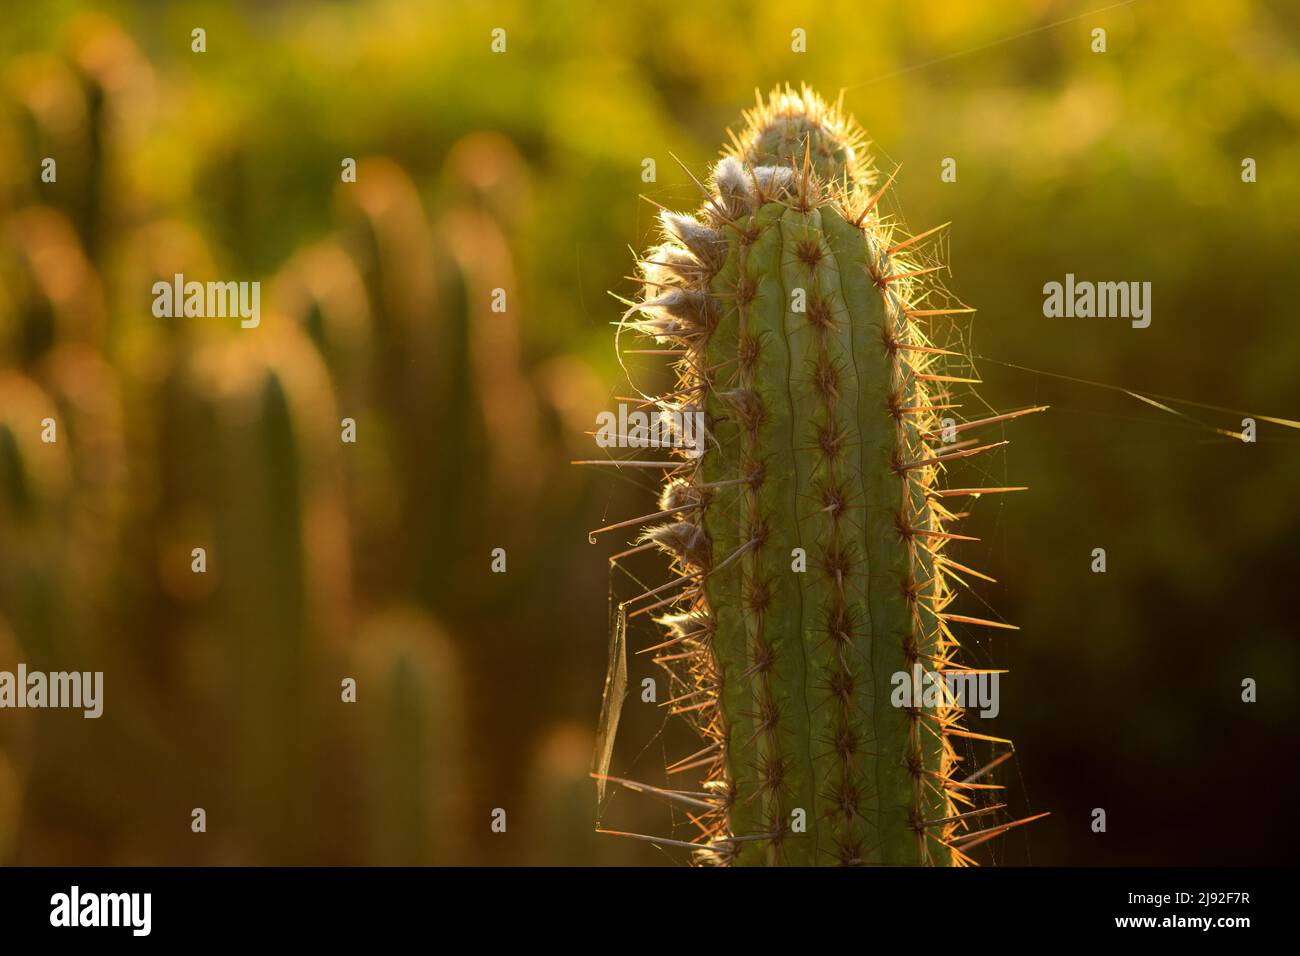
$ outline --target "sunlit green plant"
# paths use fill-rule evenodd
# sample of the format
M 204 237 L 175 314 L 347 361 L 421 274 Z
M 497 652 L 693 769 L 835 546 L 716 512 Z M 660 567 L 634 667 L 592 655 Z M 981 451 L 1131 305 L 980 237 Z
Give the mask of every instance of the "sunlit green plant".
M 961 710 L 953 697 L 896 706 L 896 675 L 957 670 L 958 645 L 950 624 L 1007 625 L 948 612 L 953 585 L 972 571 L 946 557 L 951 497 L 1010 489 L 942 489 L 938 481 L 948 463 L 996 446 L 966 440 L 964 430 L 1021 413 L 959 424 L 944 421 L 952 385 L 972 379 L 953 370 L 961 353 L 938 345 L 938 327 L 974 310 L 955 302 L 933 279 L 939 267 L 923 242 L 938 230 L 909 236 L 881 207 L 884 191 L 858 125 L 813 92 L 785 90 L 758 104 L 713 171 L 703 204 L 694 214 L 660 213 L 665 239 L 641 259 L 642 298 L 630 308 L 624 326 L 651 338 L 673 358 L 677 384 L 651 403 L 679 429 L 677 446 L 690 442 L 681 423 L 703 414 L 704 446 L 659 452 L 667 476 L 657 513 L 641 540 L 670 554 L 680 578 L 625 605 L 629 617 L 656 612 L 665 632 L 656 658 L 671 674 L 673 712 L 685 715 L 702 735 L 704 748 L 668 769 L 702 769 L 700 791 L 655 791 L 688 807 L 697 832 L 688 843 L 702 862 L 746 864 L 941 864 L 970 862 L 966 850 L 1009 825 L 978 827 L 988 809 L 974 806 L 959 752 Z

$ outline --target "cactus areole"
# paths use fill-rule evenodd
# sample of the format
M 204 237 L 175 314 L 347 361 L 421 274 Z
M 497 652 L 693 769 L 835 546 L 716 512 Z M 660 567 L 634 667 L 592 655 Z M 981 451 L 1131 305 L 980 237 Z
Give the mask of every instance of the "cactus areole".
M 972 845 L 993 819 L 974 815 L 976 791 L 961 782 L 974 771 L 956 703 L 901 707 L 891 700 L 895 674 L 954 670 L 958 648 L 949 623 L 996 624 L 945 613 L 957 567 L 945 558 L 947 501 L 937 482 L 948 458 L 964 456 L 976 442 L 945 446 L 939 440 L 942 408 L 953 408 L 944 363 L 952 353 L 932 342 L 934 325 L 966 312 L 935 283 L 925 233 L 910 238 L 882 208 L 883 185 L 868 158 L 864 133 L 841 110 L 804 88 L 761 99 L 714 169 L 701 206 L 694 214 L 660 213 L 665 239 L 640 260 L 641 298 L 626 314 L 622 328 L 648 337 L 673 354 L 678 383 L 655 404 L 678 419 L 702 410 L 706 429 L 703 453 L 667 452 L 659 512 L 642 537 L 670 554 L 679 582 L 626 603 L 629 617 L 646 608 L 665 630 L 657 660 L 672 675 L 672 710 L 687 718 L 703 738 L 701 750 L 669 768 L 671 781 L 683 767 L 703 778 L 687 809 L 696 862 L 771 865 L 944 865 L 971 862 L 959 847 Z

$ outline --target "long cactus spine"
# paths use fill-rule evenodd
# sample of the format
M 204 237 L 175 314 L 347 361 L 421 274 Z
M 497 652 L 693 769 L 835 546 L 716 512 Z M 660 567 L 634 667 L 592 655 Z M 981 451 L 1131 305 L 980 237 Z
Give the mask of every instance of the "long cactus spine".
M 981 451 L 970 442 L 942 448 L 939 410 L 950 408 L 948 352 L 931 342 L 930 324 L 963 312 L 931 278 L 935 267 L 922 251 L 927 232 L 910 238 L 880 211 L 883 186 L 865 154 L 866 138 L 853 121 L 806 89 L 775 94 L 745 115 L 747 124 L 716 168 L 698 213 L 661 213 L 666 239 L 640 262 L 643 295 L 624 323 L 678 354 L 676 386 L 655 404 L 672 418 L 702 411 L 706 425 L 703 453 L 668 462 L 660 509 L 671 517 L 643 535 L 670 555 L 684 585 L 666 597 L 652 590 L 631 608 L 659 607 L 667 634 L 659 660 L 672 675 L 674 710 L 689 718 L 703 738 L 705 811 L 691 810 L 698 862 L 781 865 L 927 865 L 971 862 L 959 847 L 972 830 L 957 815 L 974 808 L 957 774 L 961 711 L 947 695 L 934 706 L 894 706 L 895 675 L 955 670 L 957 645 L 946 613 L 954 567 L 943 558 L 950 513 L 936 482 L 948 461 Z

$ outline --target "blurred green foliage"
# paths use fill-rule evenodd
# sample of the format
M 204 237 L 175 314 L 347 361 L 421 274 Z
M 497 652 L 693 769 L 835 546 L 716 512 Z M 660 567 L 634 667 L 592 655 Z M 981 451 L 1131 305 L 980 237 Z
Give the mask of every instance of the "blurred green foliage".
M 1016 739 L 1020 757 L 1012 804 L 1054 816 L 1005 839 L 997 859 L 1057 863 L 1265 862 L 1290 858 L 1294 838 L 1260 840 L 1254 820 L 1279 817 L 1296 777 L 1287 742 L 1296 711 L 1294 626 L 1285 610 L 1300 534 L 1300 466 L 1294 432 L 1262 424 L 1259 443 L 1245 446 L 1117 392 L 1047 374 L 1300 418 L 1300 325 L 1289 320 L 1300 201 L 1300 13 L 1284 2 L 1138 0 L 1089 15 L 1089 5 L 1038 0 L 1002 4 L 718 2 L 682 7 L 594 2 L 122 4 L 60 1 L 0 13 L 0 403 L 0 662 L 106 670 L 107 716 L 0 712 L 0 858 L 27 863 L 393 861 L 393 826 L 460 829 L 463 848 L 421 837 L 414 862 L 666 862 L 652 847 L 576 837 L 597 810 L 577 756 L 600 703 L 611 576 L 587 529 L 649 510 L 648 484 L 570 469 L 568 459 L 589 456 L 595 412 L 627 391 L 608 325 L 655 210 L 637 194 L 680 208 L 699 198 L 670 152 L 701 176 L 754 89 L 802 80 L 843 101 L 871 133 L 880 166 L 901 169 L 890 203 L 917 230 L 948 220 L 949 286 L 981 311 L 963 326 L 994 407 L 1052 403 L 1052 411 L 1008 427 L 1013 444 L 985 475 L 1032 491 L 973 506 L 974 543 L 957 555 L 1000 580 L 978 594 L 1022 632 L 975 641 L 973 657 L 1011 667 L 995 732 Z M 152 317 L 150 284 L 179 270 L 191 277 L 263 281 L 263 328 Z M 1042 285 L 1065 275 L 1153 283 L 1153 325 L 1042 317 Z M 653 709 L 630 704 L 615 770 L 653 778 L 678 743 Z M 622 793 L 606 809 L 619 828 L 668 833 L 668 812 Z M 391 683 L 364 720 L 338 702 L 338 680 L 364 672 Z M 460 743 L 384 732 L 392 723 L 459 727 Z M 259 436 L 247 403 L 282 408 L 281 434 Z M 196 540 L 216 541 L 207 585 L 187 570 Z M 460 699 L 455 720 L 430 716 L 430 687 Z M 63 428 L 58 449 L 32 442 L 50 407 Z M 487 312 L 488 289 L 509 292 L 508 316 Z M 209 807 L 209 833 L 188 832 L 192 806 Z M 1242 416 L 1192 410 L 1198 419 L 1236 429 Z M 357 418 L 358 444 L 337 442 L 341 416 Z M 1107 807 L 1112 832 L 1091 834 L 1089 811 Z M 1260 704 L 1238 702 L 1245 676 L 1260 681 Z M 493 807 L 512 813 L 506 835 L 487 830 Z M 488 572 L 491 548 L 507 548 L 509 573 Z M 339 183 L 342 157 L 360 161 L 358 183 Z M 1092 548 L 1108 549 L 1108 574 L 1089 573 Z M 42 157 L 58 158 L 58 183 L 39 181 Z M 507 29 L 507 53 L 489 51 L 492 28 Z M 1241 182 L 1242 158 L 1258 161 L 1258 183 Z M 207 53 L 190 52 L 192 28 L 207 30 Z M 790 52 L 793 28 L 807 30 L 808 53 Z M 409 792 L 373 795 L 375 774 Z M 657 160 L 658 182 L 641 182 L 642 158 Z M 939 180 L 943 158 L 957 159 L 957 182 Z M 1107 52 L 1091 52 L 1093 28 L 1107 30 Z

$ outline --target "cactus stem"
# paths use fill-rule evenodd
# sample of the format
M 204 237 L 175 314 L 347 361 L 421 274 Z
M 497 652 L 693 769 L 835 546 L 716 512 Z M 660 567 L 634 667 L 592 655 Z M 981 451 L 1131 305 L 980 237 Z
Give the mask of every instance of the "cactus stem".
M 942 529 L 966 515 L 947 509 L 932 486 L 950 463 L 1002 446 L 1006 441 L 936 443 L 935 412 L 962 407 L 950 401 L 949 386 L 980 382 L 939 367 L 944 357 L 965 357 L 930 340 L 928 320 L 973 314 L 929 276 L 944 269 L 930 252 L 894 256 L 940 233 L 946 223 L 910 237 L 876 210 L 899 170 L 880 186 L 860 127 L 811 92 L 786 89 L 745 115 L 747 126 L 704 184 L 673 155 L 706 199 L 694 213 L 675 213 L 655 202 L 664 239 L 639 261 L 641 302 L 628 302 L 618 326 L 654 339 L 658 345 L 628 354 L 669 354 L 677 390 L 644 401 L 657 408 L 699 407 L 709 423 L 705 453 L 686 462 L 640 462 L 669 471 L 657 512 L 599 530 L 645 526 L 641 540 L 668 553 L 676 579 L 619 604 L 620 620 L 653 613 L 670 634 L 646 651 L 673 676 L 668 712 L 683 713 L 708 746 L 668 767 L 668 773 L 702 769 L 702 790 L 726 793 L 688 816 L 700 835 L 690 842 L 621 833 L 658 844 L 689 847 L 704 863 L 974 863 L 963 851 L 984 836 L 957 836 L 968 818 L 999 810 L 976 807 L 977 792 L 999 786 L 956 782 L 957 740 L 1007 741 L 962 730 L 954 700 L 900 712 L 880 701 L 889 673 L 926 661 L 945 673 L 959 667 L 951 624 L 1011 626 L 946 612 L 964 573 L 987 578 L 939 556 L 948 542 L 978 539 Z M 797 838 L 790 824 L 793 807 L 806 812 L 808 838 Z M 1020 417 L 1027 409 L 962 424 L 967 429 Z M 712 489 L 740 487 L 720 500 Z

